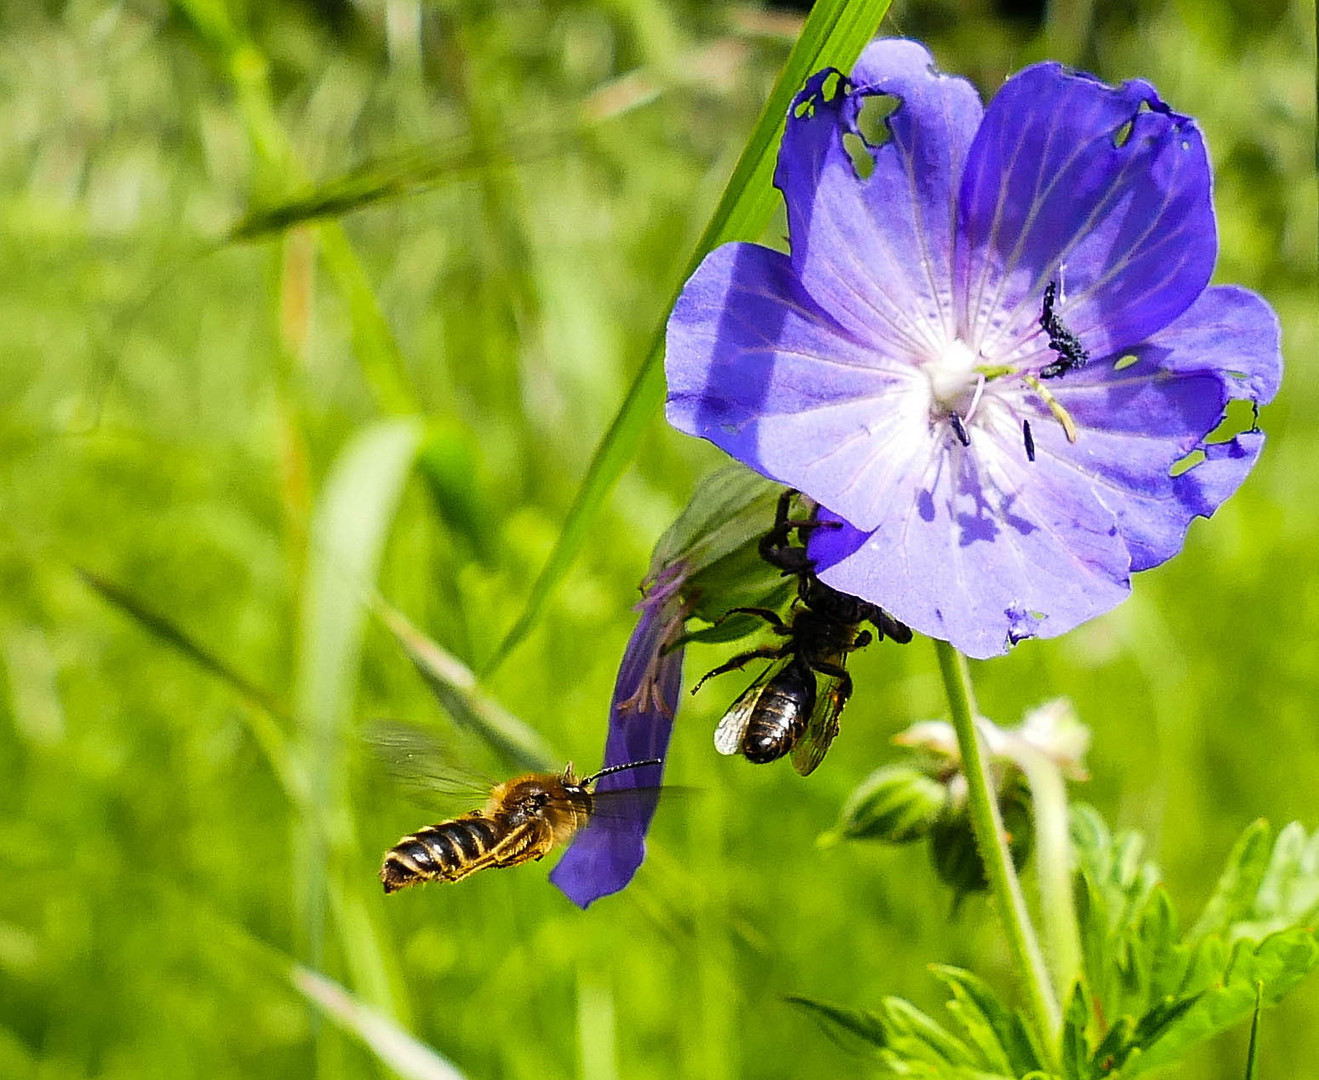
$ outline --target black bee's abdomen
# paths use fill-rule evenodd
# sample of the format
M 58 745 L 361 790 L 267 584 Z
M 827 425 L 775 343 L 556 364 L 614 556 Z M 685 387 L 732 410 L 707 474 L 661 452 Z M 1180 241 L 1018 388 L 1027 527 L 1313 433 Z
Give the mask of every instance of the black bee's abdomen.
M 741 751 L 748 761 L 758 764 L 771 762 L 787 754 L 802 737 L 815 704 L 816 692 L 815 674 L 807 667 L 794 662 L 788 666 L 766 686 L 759 699 L 742 738 Z

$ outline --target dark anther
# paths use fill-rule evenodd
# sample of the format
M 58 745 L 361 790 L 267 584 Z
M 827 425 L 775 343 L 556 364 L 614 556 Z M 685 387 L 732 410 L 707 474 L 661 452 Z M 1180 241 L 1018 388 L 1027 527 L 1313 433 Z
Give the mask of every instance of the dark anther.
M 1030 426 L 1029 421 L 1023 419 L 1022 428 L 1024 443 L 1027 456 L 1029 461 L 1034 462 L 1036 458 L 1035 445 Z
M 970 443 L 969 435 L 959 415 L 955 412 L 949 414 L 949 420 L 956 436 L 964 447 L 969 447 Z
M 1040 379 L 1055 378 L 1082 367 L 1088 362 L 1089 354 L 1077 336 L 1065 326 L 1054 309 L 1057 292 L 1056 283 L 1050 282 L 1045 288 L 1042 312 L 1039 323 L 1049 337 L 1049 348 L 1058 353 L 1058 359 L 1044 367 L 1040 372 Z

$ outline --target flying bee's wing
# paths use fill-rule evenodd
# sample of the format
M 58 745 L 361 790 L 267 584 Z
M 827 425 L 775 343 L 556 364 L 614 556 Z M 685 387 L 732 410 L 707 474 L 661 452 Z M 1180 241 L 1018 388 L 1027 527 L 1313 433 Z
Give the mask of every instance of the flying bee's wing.
M 789 657 L 768 664 L 762 672 L 733 703 L 724 715 L 714 733 L 714 744 L 717 751 L 724 755 L 732 755 L 740 752 L 742 740 L 750 720 L 766 688 L 773 676 L 789 662 Z
M 819 674 L 817 678 L 817 691 L 816 702 L 803 737 L 793 749 L 791 756 L 794 769 L 802 776 L 810 775 L 822 761 L 839 730 L 839 718 L 850 693 L 850 680 L 827 674 Z
M 465 802 L 469 805 L 483 803 L 496 781 L 454 763 L 459 754 L 430 731 L 402 722 L 379 719 L 368 724 L 362 737 L 393 782 L 419 804 L 451 813 Z

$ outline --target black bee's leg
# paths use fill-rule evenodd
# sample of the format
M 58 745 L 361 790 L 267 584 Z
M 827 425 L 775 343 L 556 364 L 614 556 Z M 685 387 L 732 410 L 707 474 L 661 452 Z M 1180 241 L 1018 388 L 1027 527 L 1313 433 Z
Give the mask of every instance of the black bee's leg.
M 911 629 L 882 609 L 877 609 L 876 613 L 870 619 L 873 625 L 879 630 L 881 638 L 887 637 L 899 644 L 908 644 L 912 639 L 913 635 Z
M 812 531 L 819 528 L 838 528 L 842 523 L 816 521 L 813 516 L 807 519 L 793 519 L 789 517 L 792 498 L 801 493 L 794 489 L 787 489 L 780 495 L 777 506 L 774 526 L 762 536 L 758 544 L 758 550 L 762 559 L 783 571 L 784 575 L 799 575 L 812 572 L 815 563 L 807 556 L 805 547 L 793 547 L 790 542 L 791 533 L 796 531 L 804 544 Z
M 815 661 L 810 665 L 813 670 L 821 674 L 837 679 L 838 685 L 835 691 L 838 701 L 837 707 L 840 712 L 850 698 L 853 692 L 853 679 L 842 665 L 826 661 Z
M 758 659 L 777 660 L 791 651 L 792 643 L 788 642 L 781 646 L 775 645 L 767 645 L 741 653 L 708 672 L 693 686 L 691 693 L 695 694 L 708 679 L 731 671 L 739 670 L 752 661 Z
M 786 636 L 791 634 L 792 630 L 781 618 L 778 614 L 769 609 L 754 607 L 737 607 L 729 609 L 717 622 L 721 623 L 729 616 L 735 614 L 747 614 L 757 616 L 765 620 L 777 634 Z
M 845 652 L 855 651 L 863 648 L 869 645 L 873 641 L 873 636 L 870 631 L 864 629 L 858 632 L 856 636 L 850 644 L 844 647 Z

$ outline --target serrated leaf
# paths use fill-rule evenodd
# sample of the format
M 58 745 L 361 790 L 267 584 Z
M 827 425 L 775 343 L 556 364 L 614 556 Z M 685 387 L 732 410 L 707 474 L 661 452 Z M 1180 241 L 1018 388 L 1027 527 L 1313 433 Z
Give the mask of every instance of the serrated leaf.
M 1257 819 L 1241 836 L 1230 855 L 1224 870 L 1198 921 L 1187 935 L 1188 941 L 1195 942 L 1212 934 L 1224 934 L 1232 923 L 1245 918 L 1252 909 L 1270 862 L 1272 832 L 1266 822 Z
M 831 65 L 847 70 L 874 34 L 891 0 L 820 0 L 813 7 L 718 204 L 681 278 L 684 283 L 707 253 L 725 241 L 756 238 L 770 217 L 779 198 L 771 183 L 779 137 L 793 98 L 810 73 Z M 483 672 L 486 676 L 503 662 L 533 628 L 549 596 L 571 567 L 612 487 L 629 464 L 644 429 L 658 409 L 664 397 L 662 361 L 668 312 L 682 287 L 679 282 L 653 335 L 646 355 L 621 406 L 595 452 L 551 554 L 532 587 L 522 611 Z
M 935 1020 L 902 998 L 890 997 L 884 1000 L 884 1013 L 892 1056 L 909 1061 L 920 1061 L 938 1067 L 949 1067 L 981 1073 L 975 1054 L 971 1048 L 950 1033 Z M 933 1075 L 965 1075 L 944 1070 Z
M 854 1052 L 861 1048 L 870 1051 L 880 1050 L 887 1045 L 883 1021 L 876 1013 L 839 1006 L 805 997 L 793 995 L 784 1000 L 814 1018 L 827 1036 L 844 1050 Z
M 1275 934 L 1257 944 L 1244 940 L 1237 943 L 1220 984 L 1205 990 L 1178 1014 L 1162 1019 L 1154 1037 L 1142 1045 L 1142 1054 L 1133 1057 L 1120 1074 L 1123 1080 L 1178 1061 L 1190 1048 L 1238 1024 L 1253 1013 L 1259 1000 L 1263 1005 L 1273 1005 L 1319 964 L 1319 946 L 1313 930 L 1306 928 Z
M 1000 1001 L 988 984 L 969 972 L 954 967 L 938 966 L 931 970 L 951 991 L 954 998 L 945 1005 L 949 1012 L 956 1018 L 969 1038 L 981 1052 L 984 1066 L 1017 1078 L 1044 1067 L 1022 1015 Z
M 1086 1034 L 1090 1019 L 1090 1010 L 1087 997 L 1081 986 L 1077 985 L 1068 1002 L 1063 1021 L 1060 1052 L 1063 1073 L 1067 1080 L 1088 1080 L 1091 1074 L 1089 1049 Z

